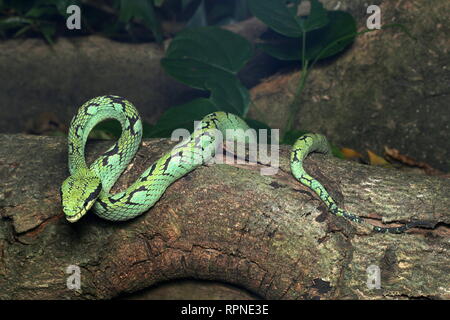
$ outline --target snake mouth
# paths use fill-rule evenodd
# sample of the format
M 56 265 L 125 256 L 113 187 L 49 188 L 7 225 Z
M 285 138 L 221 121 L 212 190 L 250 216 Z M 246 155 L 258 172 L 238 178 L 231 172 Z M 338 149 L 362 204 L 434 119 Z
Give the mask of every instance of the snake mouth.
M 77 213 L 78 214 L 71 216 L 67 216 L 66 214 L 66 218 L 69 222 L 73 223 L 78 221 L 86 212 L 86 210 L 82 210 L 81 212 Z

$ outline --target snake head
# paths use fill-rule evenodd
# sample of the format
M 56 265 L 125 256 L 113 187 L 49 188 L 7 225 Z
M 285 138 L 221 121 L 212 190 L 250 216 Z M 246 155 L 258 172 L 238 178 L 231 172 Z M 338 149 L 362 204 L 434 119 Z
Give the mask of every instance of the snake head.
M 76 222 L 92 207 L 99 195 L 102 187 L 100 178 L 92 171 L 86 168 L 77 170 L 74 174 L 68 177 L 63 183 L 61 189 L 61 202 L 66 218 L 69 222 Z

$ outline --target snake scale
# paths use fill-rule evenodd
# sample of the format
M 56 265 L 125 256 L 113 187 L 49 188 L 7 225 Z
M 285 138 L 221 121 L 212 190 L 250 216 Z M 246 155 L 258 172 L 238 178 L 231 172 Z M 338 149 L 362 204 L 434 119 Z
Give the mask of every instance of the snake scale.
M 68 137 L 68 158 L 70 175 L 63 183 L 61 189 L 61 200 L 66 219 L 70 222 L 76 222 L 92 208 L 95 213 L 102 218 L 113 221 L 122 221 L 131 219 L 144 213 L 154 205 L 172 183 L 211 159 L 204 154 L 212 156 L 221 143 L 214 133 L 218 130 L 225 135 L 226 129 L 248 129 L 247 124 L 240 118 L 230 113 L 222 112 L 214 112 L 204 117 L 189 138 L 182 141 L 143 172 L 137 180 L 124 191 L 110 195 L 110 190 L 131 161 L 139 147 L 143 130 L 139 114 L 134 106 L 127 100 L 118 96 L 109 95 L 94 98 L 83 104 L 71 122 Z M 364 222 L 363 218 L 339 208 L 320 182 L 309 175 L 303 168 L 303 161 L 311 152 L 330 153 L 330 147 L 325 137 L 318 134 L 306 134 L 297 139 L 291 151 L 291 172 L 298 181 L 316 193 L 325 204 L 331 213 L 357 223 L 362 223 L 376 232 L 403 233 L 415 224 L 409 224 L 399 227 L 380 227 Z M 122 133 L 117 142 L 88 166 L 85 160 L 85 146 L 89 133 L 97 124 L 106 119 L 116 119 L 121 123 Z M 236 134 L 232 140 L 243 143 L 248 142 L 248 138 Z

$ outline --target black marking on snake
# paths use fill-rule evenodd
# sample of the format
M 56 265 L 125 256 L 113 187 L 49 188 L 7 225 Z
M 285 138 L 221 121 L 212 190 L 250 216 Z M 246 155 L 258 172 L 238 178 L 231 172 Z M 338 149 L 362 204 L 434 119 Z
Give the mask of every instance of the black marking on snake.
M 360 222 L 358 223 L 362 222 L 362 219 L 358 216 L 355 215 L 342 210 L 339 211 L 343 213 L 341 214 L 346 218 L 354 222 Z
M 169 165 L 171 160 L 172 160 L 172 157 L 168 157 L 164 163 L 163 166 L 163 172 L 165 172 L 167 170 L 168 166 Z
M 147 187 L 143 186 L 140 186 L 138 189 L 134 190 L 131 192 L 130 192 L 126 201 L 128 204 L 139 205 L 139 203 L 135 203 L 131 201 L 131 200 L 135 193 L 143 191 L 148 191 Z
M 119 145 L 120 144 L 116 143 L 111 150 L 108 151 L 104 153 L 104 157 L 105 156 L 102 160 L 102 164 L 105 166 L 109 165 L 108 164 L 108 161 L 109 157 L 114 155 L 118 153 L 121 158 L 121 155 L 119 151 Z
M 125 99 L 121 97 L 112 95 L 105 96 L 110 99 L 112 103 L 116 103 L 120 105 L 121 106 L 123 111 L 126 112 L 126 106 Z
M 225 112 L 225 115 L 228 119 L 229 120 L 231 121 L 230 116 L 231 114 L 227 112 Z
M 85 115 L 89 116 L 92 115 L 92 114 L 88 112 L 89 107 L 92 106 L 99 106 L 100 104 L 96 102 L 92 102 L 84 108 L 84 111 Z
M 130 117 L 128 117 L 130 123 L 128 128 L 133 136 L 137 135 L 137 133 L 134 129 L 134 125 L 135 125 L 138 120 L 139 122 L 139 117 L 138 115 L 134 115 Z
M 303 136 L 297 139 L 296 144 L 299 141 L 304 141 L 302 142 L 308 143 L 308 141 L 306 141 L 312 139 L 312 137 L 308 136 L 304 135 L 306 136 Z M 302 151 L 303 148 L 301 147 L 299 147 L 294 150 L 293 151 L 297 152 Z
M 218 127 L 219 119 L 218 121 L 217 117 L 213 117 L 215 118 L 211 118 L 211 120 L 214 124 L 217 129 Z
M 197 146 L 201 145 L 200 144 L 202 135 L 198 135 L 200 136 L 195 137 L 194 141 L 194 145 Z
M 113 95 L 107 95 L 106 97 L 112 101 L 112 102 L 119 103 L 123 103 L 123 102 L 125 99 L 119 96 Z
M 293 160 L 291 162 L 301 161 L 301 159 L 299 159 L 297 153 L 299 150 L 297 149 L 295 150 L 294 150 L 292 154 L 293 154 Z
M 209 119 L 207 120 L 202 121 L 202 125 L 201 129 L 204 129 L 202 130 L 209 128 L 210 126 L 210 121 Z
M 308 178 L 304 176 L 303 175 L 300 179 L 302 183 L 304 183 L 308 185 L 311 185 L 313 180 Z
M 99 184 L 95 190 L 91 193 L 85 201 L 85 205 L 86 207 L 89 202 L 94 200 L 97 199 L 100 192 L 102 188 L 101 184 Z
M 329 210 L 332 214 L 337 215 L 338 215 L 338 210 L 339 212 L 337 205 L 333 203 L 329 206 Z
M 97 203 L 101 205 L 106 211 L 107 209 L 108 208 L 106 203 L 105 203 L 99 198 L 98 200 L 97 198 Z
M 124 194 L 126 193 L 122 194 L 120 198 L 116 199 L 115 199 L 111 197 L 110 196 L 109 200 L 111 203 L 115 203 L 120 201 L 124 198 L 126 194 Z
M 80 153 L 80 146 L 74 144 L 73 147 L 73 154 Z
M 334 200 L 330 197 L 332 196 L 328 195 L 327 200 L 327 202 L 333 204 L 334 202 Z
M 74 128 L 74 133 L 77 138 L 80 138 L 80 136 L 78 132 L 79 129 L 81 129 L 81 125 L 76 125 Z
M 200 146 L 200 139 L 201 139 L 206 136 L 207 137 L 211 138 L 211 139 L 210 143 L 214 143 L 215 139 L 215 135 L 212 134 L 212 132 L 208 131 L 204 132 L 200 135 L 201 136 L 196 137 L 194 141 L 195 145 L 196 145 Z M 203 151 L 204 149 L 204 147 L 202 146 L 201 147 Z
M 156 163 L 155 163 L 151 165 L 149 173 L 145 176 L 141 178 L 141 181 L 144 182 L 148 181 L 148 179 L 152 174 L 156 167 Z
M 164 177 L 165 176 L 169 176 L 175 178 L 175 175 L 172 174 L 167 171 L 163 172 Z

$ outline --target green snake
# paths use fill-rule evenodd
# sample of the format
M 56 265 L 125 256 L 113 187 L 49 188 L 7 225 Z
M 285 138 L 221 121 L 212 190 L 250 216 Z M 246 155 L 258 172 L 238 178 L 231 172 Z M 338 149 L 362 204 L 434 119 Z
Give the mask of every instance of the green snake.
M 66 219 L 70 222 L 76 222 L 92 208 L 95 213 L 102 218 L 113 221 L 122 221 L 131 219 L 149 210 L 160 198 L 172 183 L 211 159 L 222 142 L 215 133 L 219 131 L 225 136 L 228 129 L 234 130 L 239 129 L 245 130 L 249 129 L 245 121 L 235 115 L 225 112 L 214 112 L 204 117 L 194 130 L 189 139 L 185 139 L 146 169 L 134 183 L 125 190 L 111 195 L 110 190 L 131 161 L 137 151 L 141 141 L 143 130 L 139 114 L 134 106 L 127 100 L 118 96 L 109 95 L 94 98 L 83 104 L 71 121 L 68 137 L 68 160 L 70 175 L 63 183 L 61 189 L 61 200 Z M 290 160 L 292 173 L 297 180 L 318 195 L 331 213 L 355 222 L 364 224 L 377 232 L 401 233 L 414 226 L 410 223 L 400 227 L 379 227 L 367 223 L 360 217 L 338 207 L 321 183 L 309 175 L 303 168 L 303 161 L 311 152 L 330 153 L 330 148 L 325 136 L 318 134 L 306 134 L 297 139 L 293 146 Z M 122 133 L 117 142 L 88 166 L 85 160 L 85 146 L 89 133 L 97 124 L 106 119 L 115 119 L 121 123 Z M 232 140 L 247 144 L 251 139 L 247 136 L 236 134 Z

